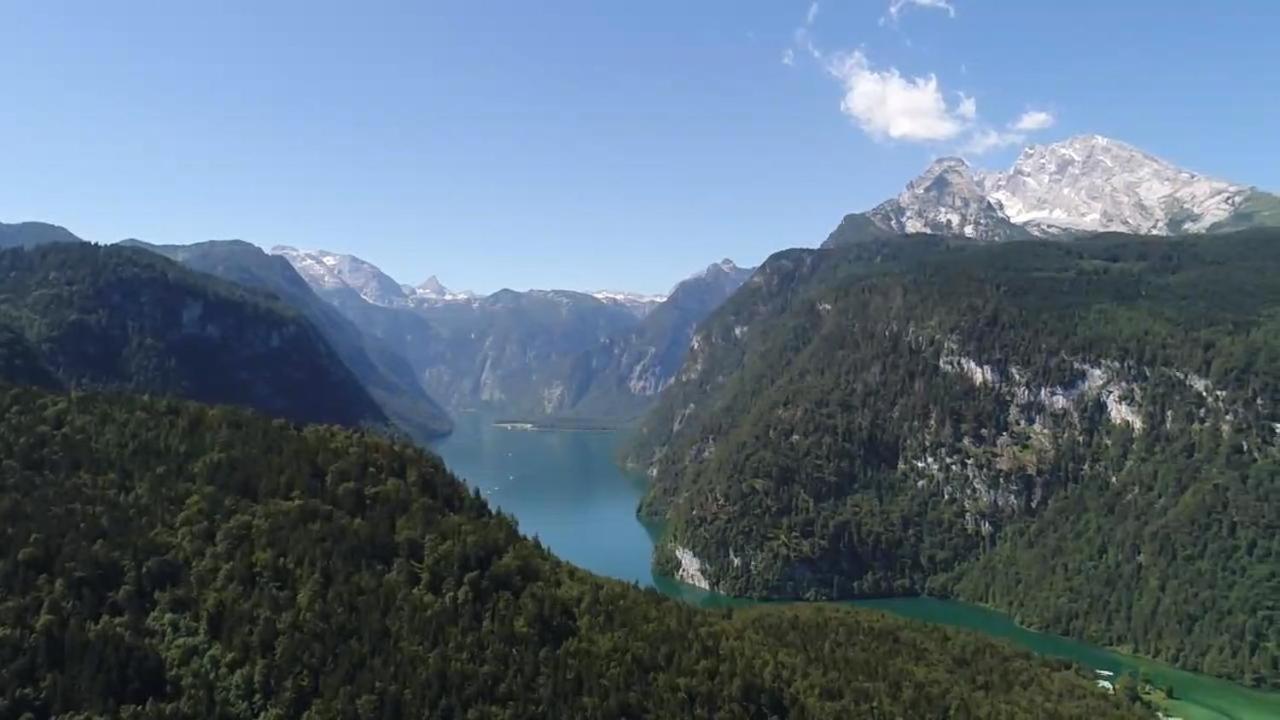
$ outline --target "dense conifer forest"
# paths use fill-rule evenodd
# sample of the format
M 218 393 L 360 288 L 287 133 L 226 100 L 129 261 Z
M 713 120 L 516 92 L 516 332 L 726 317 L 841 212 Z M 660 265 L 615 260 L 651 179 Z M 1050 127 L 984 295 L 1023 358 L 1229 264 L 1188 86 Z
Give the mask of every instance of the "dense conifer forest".
M 658 560 L 667 571 L 681 571 L 677 548 L 698 557 L 708 584 L 727 593 L 757 597 L 838 598 L 929 593 L 976 601 L 1010 611 L 1024 624 L 1128 650 L 1256 686 L 1280 686 L 1280 233 L 1263 230 L 1172 240 L 1110 235 L 1072 241 L 982 245 L 922 236 L 776 254 L 700 331 L 685 369 L 640 430 L 628 457 L 655 477 L 643 511 L 668 523 Z
M 358 380 L 305 317 L 276 298 L 192 270 L 143 249 L 76 242 L 51 242 L 31 247 L 0 250 L 0 371 L 2 380 L 65 388 L 108 388 L 185 397 L 206 402 L 242 405 L 299 421 L 387 426 L 387 418 Z
M 1124 718 L 1150 715 L 1125 694 L 1107 695 L 1074 670 L 975 636 L 848 609 L 820 608 L 704 612 L 625 584 L 598 578 L 558 561 L 450 475 L 435 456 L 379 436 L 327 426 L 299 427 L 242 410 L 126 395 L 62 394 L 4 386 L 0 400 L 0 718 L 248 718 L 325 717 L 538 718 L 703 717 L 734 718 Z

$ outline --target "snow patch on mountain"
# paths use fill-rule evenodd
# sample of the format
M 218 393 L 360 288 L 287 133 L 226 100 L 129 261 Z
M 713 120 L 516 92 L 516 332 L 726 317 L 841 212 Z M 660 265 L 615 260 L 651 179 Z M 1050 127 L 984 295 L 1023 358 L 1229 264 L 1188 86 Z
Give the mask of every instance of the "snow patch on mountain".
M 354 256 L 319 250 L 302 250 L 287 246 L 272 247 L 271 253 L 285 258 L 304 279 L 314 288 L 328 290 L 350 288 L 370 303 L 386 307 L 404 307 L 409 305 L 409 299 L 400 285 L 373 264 Z
M 601 290 L 588 293 L 597 299 L 610 304 L 619 305 L 629 310 L 639 317 L 644 317 L 658 305 L 668 299 L 666 295 L 636 293 L 624 291 Z
M 828 241 L 828 245 L 896 234 L 926 233 L 995 241 L 1109 231 L 1157 235 L 1173 235 L 1280 222 L 1280 198 L 1243 185 L 1234 184 L 1188 171 L 1122 142 L 1096 135 L 1081 135 L 1053 144 L 1026 147 L 1008 171 L 976 172 L 961 158 L 945 157 L 935 161 L 899 195 L 866 212 L 848 216 Z
M 1025 148 L 1009 171 L 976 175 L 977 184 L 1011 221 L 1043 236 L 1068 231 L 1120 231 L 1141 234 L 1169 234 L 1201 232 L 1233 214 L 1252 189 L 1190 172 L 1119 141 L 1096 135 L 1082 135 L 1055 144 Z
M 416 303 L 432 304 L 437 303 L 468 302 L 481 297 L 471 291 L 454 291 L 442 284 L 436 276 L 432 275 L 425 281 L 416 287 L 406 285 L 402 286 L 410 299 Z
M 1013 239 L 1022 233 L 986 195 L 966 161 L 957 157 L 944 157 L 935 161 L 898 196 L 872 209 L 867 215 L 875 224 L 886 230 L 901 234 L 922 233 L 963 236 L 991 240 Z

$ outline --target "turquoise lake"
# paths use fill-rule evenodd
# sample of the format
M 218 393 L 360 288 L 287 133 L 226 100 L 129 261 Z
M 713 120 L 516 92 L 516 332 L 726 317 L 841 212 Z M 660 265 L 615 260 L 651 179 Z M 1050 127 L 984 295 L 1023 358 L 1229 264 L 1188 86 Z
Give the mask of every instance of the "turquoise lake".
M 653 538 L 634 513 L 644 489 L 644 479 L 621 471 L 613 459 L 623 435 L 613 432 L 514 430 L 495 427 L 488 419 L 475 414 L 459 413 L 454 434 L 434 445 L 454 473 L 481 491 L 490 503 L 516 518 L 523 533 L 537 537 L 561 558 L 601 575 L 655 587 L 669 595 L 702 606 L 741 605 L 749 602 L 707 593 L 654 574 L 650 566 Z M 1065 658 L 1091 668 L 1117 673 L 1141 672 L 1159 685 L 1172 685 L 1178 699 L 1167 706 L 1165 713 L 1190 720 L 1280 720 L 1280 693 L 1266 693 L 1062 637 L 1026 630 L 1001 613 L 966 604 L 929 597 L 858 601 L 851 604 L 917 620 L 963 628 L 1003 640 L 1041 654 Z

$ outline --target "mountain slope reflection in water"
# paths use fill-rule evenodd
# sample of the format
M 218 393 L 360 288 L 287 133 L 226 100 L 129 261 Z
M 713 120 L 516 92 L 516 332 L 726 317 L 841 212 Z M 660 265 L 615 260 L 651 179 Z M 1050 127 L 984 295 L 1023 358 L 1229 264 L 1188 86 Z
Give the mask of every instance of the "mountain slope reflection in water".
M 490 503 L 516 518 L 523 533 L 537 537 L 559 556 L 592 572 L 658 589 L 693 604 L 712 607 L 745 605 L 751 602 L 707 593 L 652 574 L 651 561 L 653 537 L 634 514 L 644 490 L 644 478 L 624 473 L 614 462 L 622 434 L 609 432 L 515 430 L 494 427 L 491 420 L 477 414 L 459 414 L 454 434 L 433 445 L 456 475 L 481 490 Z M 1235 684 L 1057 636 L 1022 629 L 1006 615 L 967 604 L 931 598 L 898 598 L 860 601 L 852 604 L 919 620 L 964 628 L 999 638 L 1038 653 L 1066 658 L 1091 668 L 1117 673 L 1137 672 L 1150 678 L 1158 687 L 1172 686 L 1178 699 L 1168 705 L 1166 714 L 1191 720 L 1259 720 L 1280 718 L 1280 694 L 1254 691 Z

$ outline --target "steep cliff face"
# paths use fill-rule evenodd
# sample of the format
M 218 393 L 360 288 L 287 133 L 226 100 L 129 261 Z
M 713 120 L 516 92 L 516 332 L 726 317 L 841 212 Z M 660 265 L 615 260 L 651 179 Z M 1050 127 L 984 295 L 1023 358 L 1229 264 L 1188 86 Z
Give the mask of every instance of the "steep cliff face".
M 425 386 L 454 408 L 479 409 L 533 418 L 571 415 L 585 395 L 596 375 L 604 368 L 618 336 L 637 322 L 633 312 L 583 293 L 564 291 L 518 291 L 504 290 L 471 303 L 425 307 L 417 310 L 443 338 L 437 350 L 418 359 Z
M 689 351 L 696 328 L 707 316 L 726 301 L 751 275 L 753 268 L 740 268 L 733 261 L 726 259 L 709 266 L 702 272 L 679 283 L 666 298 L 645 314 L 637 325 L 606 348 L 606 356 L 580 407 L 587 412 L 600 413 L 610 409 L 624 417 L 633 418 L 641 414 L 676 377 Z
M 1230 557 L 1241 567 L 1258 567 L 1248 543 L 1280 553 L 1254 506 L 1280 494 L 1277 394 L 1280 390 L 1280 234 L 1258 232 L 1184 241 L 1108 236 L 1073 243 L 957 244 L 921 237 L 774 255 L 736 295 L 700 327 L 681 373 L 643 423 L 627 456 L 654 480 L 641 511 L 666 520 L 667 534 L 656 558 L 664 569 L 693 576 L 714 589 L 750 596 L 831 598 L 882 594 L 947 593 L 1017 609 L 1028 623 L 1125 644 L 1199 668 L 1217 651 L 1248 659 L 1223 664 L 1217 671 L 1241 677 L 1276 654 L 1213 637 L 1242 616 L 1264 611 L 1267 594 L 1232 570 L 1139 560 L 1194 550 Z M 1151 601 L 1143 588 L 1160 586 L 1164 612 L 1182 612 L 1198 593 L 1232 594 L 1233 600 L 1182 629 L 1197 640 L 1178 644 L 1123 608 Z M 1131 594 L 1098 595 L 1090 590 L 1098 577 L 1139 588 Z M 1221 511 L 1245 519 L 1226 532 L 1210 526 Z M 1180 527 L 1162 521 L 1175 506 L 1186 516 Z M 1037 547 L 1053 544 L 1054 559 L 1038 556 Z M 1212 476 L 1234 489 L 1219 497 Z M 1045 563 L 1073 579 L 1054 578 Z

